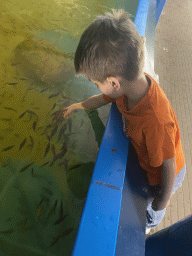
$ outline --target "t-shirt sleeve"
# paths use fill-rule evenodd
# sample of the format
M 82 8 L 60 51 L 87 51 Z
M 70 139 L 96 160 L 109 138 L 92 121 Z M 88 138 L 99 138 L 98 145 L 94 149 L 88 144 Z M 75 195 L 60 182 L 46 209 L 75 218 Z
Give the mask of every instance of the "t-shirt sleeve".
M 110 103 L 111 102 L 115 102 L 117 100 L 115 99 L 110 97 L 104 94 L 103 95 L 104 100 L 105 100 Z
M 163 161 L 169 159 L 173 158 L 176 154 L 175 149 L 175 132 L 174 125 L 170 124 L 171 125 L 156 125 L 151 127 L 146 131 L 144 132 L 145 136 L 146 144 L 149 160 L 149 162 L 150 166 L 154 167 L 158 167 L 162 165 Z

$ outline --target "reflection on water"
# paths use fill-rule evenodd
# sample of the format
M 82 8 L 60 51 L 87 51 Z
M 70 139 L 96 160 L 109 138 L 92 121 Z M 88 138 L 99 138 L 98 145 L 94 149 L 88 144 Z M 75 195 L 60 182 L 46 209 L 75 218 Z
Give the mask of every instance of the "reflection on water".
M 108 116 L 110 105 L 93 112 L 80 110 L 75 113 L 70 120 L 63 119 L 62 110 L 73 103 L 82 101 L 91 96 L 101 92 L 84 78 L 75 77 L 73 62 L 75 50 L 81 35 L 85 29 L 97 15 L 103 14 L 113 8 L 128 8 L 134 17 L 137 7 L 137 0 L 133 7 L 131 1 L 114 2 L 109 0 L 103 1 L 44 0 L 36 1 L 5 0 L 0 2 L 0 48 L 1 52 L 0 65 L 0 164 L 0 233 L 1 239 L 0 252 L 9 255 L 70 255 L 76 234 L 92 173 Z

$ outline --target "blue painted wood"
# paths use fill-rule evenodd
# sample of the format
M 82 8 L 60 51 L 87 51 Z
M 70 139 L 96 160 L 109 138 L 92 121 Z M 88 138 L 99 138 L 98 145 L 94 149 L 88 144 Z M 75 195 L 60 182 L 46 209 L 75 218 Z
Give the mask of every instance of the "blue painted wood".
M 166 2 L 166 0 L 157 0 L 157 6 L 156 10 L 157 8 L 156 15 L 156 24 L 155 24 L 156 26 L 158 22 L 164 7 Z
M 145 247 L 146 252 L 145 255 L 148 256 L 191 256 L 192 254 L 192 215 L 190 215 L 185 218 L 172 225 L 171 226 L 159 231 L 154 234 L 149 236 L 146 240 L 146 249 Z

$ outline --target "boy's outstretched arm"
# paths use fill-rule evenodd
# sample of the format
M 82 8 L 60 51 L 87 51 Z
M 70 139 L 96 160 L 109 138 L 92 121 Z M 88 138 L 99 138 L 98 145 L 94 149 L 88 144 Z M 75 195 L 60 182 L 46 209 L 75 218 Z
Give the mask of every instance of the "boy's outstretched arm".
M 152 205 L 152 209 L 155 211 L 163 210 L 168 204 L 170 200 L 172 193 L 174 185 L 176 174 L 176 164 L 175 157 L 172 158 L 167 160 L 165 160 L 163 161 L 162 168 L 162 177 L 161 188 L 161 192 L 160 196 L 156 197 L 153 202 Z

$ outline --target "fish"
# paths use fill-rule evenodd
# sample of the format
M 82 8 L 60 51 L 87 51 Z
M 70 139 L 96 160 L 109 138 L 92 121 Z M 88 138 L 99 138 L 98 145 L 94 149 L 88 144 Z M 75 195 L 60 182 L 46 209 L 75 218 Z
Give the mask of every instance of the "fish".
M 50 110 L 52 110 L 56 107 L 56 103 L 54 103 L 53 108 Z
M 37 208 L 39 208 L 42 203 L 44 199 L 43 197 L 42 199 L 38 205 Z
M 49 161 L 47 162 L 40 167 L 42 167 L 49 163 Z
M 1 167 L 5 167 L 9 165 L 8 164 L 5 164 Z
M 67 123 L 65 123 L 60 130 L 58 138 L 58 142 L 59 141 L 61 137 L 67 128 Z
M 49 166 L 51 166 L 59 159 L 60 159 L 66 154 L 67 150 L 66 147 L 64 150 L 54 157 L 54 159 L 51 165 Z
M 15 85 L 19 83 L 13 83 L 15 82 L 11 83 L 8 83 L 8 85 Z
M 64 232 L 57 236 L 56 235 L 55 241 L 51 244 L 50 248 L 51 247 L 62 237 L 64 237 L 71 233 L 73 230 L 74 229 L 70 228 L 68 229 Z M 54 238 L 53 237 L 53 239 L 54 239 Z
M 71 98 L 69 97 L 67 97 L 63 95 L 62 96 L 63 99 L 67 99 L 71 100 Z
M 11 119 L 9 118 L 0 118 L 0 120 L 7 121 L 11 121 Z
M 18 111 L 14 109 L 9 107 L 4 107 L 4 109 L 11 110 L 15 111 L 16 112 Z
M 64 164 L 65 164 L 65 166 L 67 169 L 66 164 L 67 166 L 66 158 L 64 161 L 58 164 L 58 166 L 60 166 Z
M 59 236 L 62 237 L 66 236 L 74 230 L 71 228 L 68 229 Z
M 47 125 L 47 126 L 44 131 L 41 135 L 45 134 L 48 129 L 53 125 L 51 124 Z
M 49 151 L 50 147 L 50 142 L 48 142 L 47 147 L 46 146 L 44 157 L 46 157 L 46 156 Z
M 27 110 L 19 116 L 19 118 L 23 117 L 25 113 L 29 111 L 30 110 Z
M 32 169 L 32 176 L 37 177 L 41 177 L 43 176 L 34 175 L 33 172 L 33 167 Z
M 55 225 L 57 225 L 61 223 L 66 217 L 67 215 L 64 216 L 60 218 L 60 219 L 55 222 Z
M 32 148 L 34 145 L 34 141 L 31 135 L 30 134 L 30 139 L 32 144 Z
M 26 138 L 25 138 L 20 145 L 19 151 L 20 149 L 21 151 L 21 148 L 25 145 L 26 141 Z
M 29 80 L 29 78 L 27 78 L 21 77 L 20 80 Z
M 77 141 L 78 140 L 76 140 L 70 147 L 70 150 L 73 146 Z
M 69 129 L 70 133 L 72 128 L 72 123 L 71 119 L 66 120 L 68 121 Z
M 54 144 L 53 143 L 51 147 L 54 157 L 56 156 L 56 153 Z
M 36 218 L 36 220 L 38 220 L 42 214 L 44 209 L 44 206 L 43 206 L 39 208 Z
M 58 124 L 52 131 L 51 135 L 50 136 L 51 139 L 55 133 L 56 133 L 58 129 Z
M 34 162 L 31 163 L 26 165 L 19 170 L 19 172 L 22 172 L 32 165 Z
M 50 99 L 59 95 L 60 93 L 61 92 L 54 94 L 53 94 L 48 97 Z
M 5 231 L 0 231 L 0 233 L 5 234 L 11 234 L 15 231 L 12 229 Z
M 36 120 L 33 124 L 33 129 L 35 132 L 36 124 L 37 126 L 37 121 Z
M 51 248 L 60 238 L 60 236 L 58 236 L 55 240 L 50 246 Z M 54 238 L 53 237 L 53 239 L 54 239 Z
M 48 220 L 54 211 L 55 214 L 55 210 L 57 205 L 58 200 L 57 199 L 54 205 L 51 209 L 51 210 L 48 215 L 47 220 Z
M 49 87 L 46 87 L 46 88 L 40 91 L 40 93 L 41 93 L 49 89 Z
M 84 123 L 84 119 L 83 118 L 80 125 L 80 129 Z
M 2 149 L 2 151 L 7 151 L 14 147 L 14 145 L 12 146 L 10 146 L 6 148 Z
M 22 63 L 12 63 L 11 66 L 14 66 L 20 64 Z
M 23 227 L 22 230 L 25 231 L 32 229 L 32 225 L 31 227 Z

